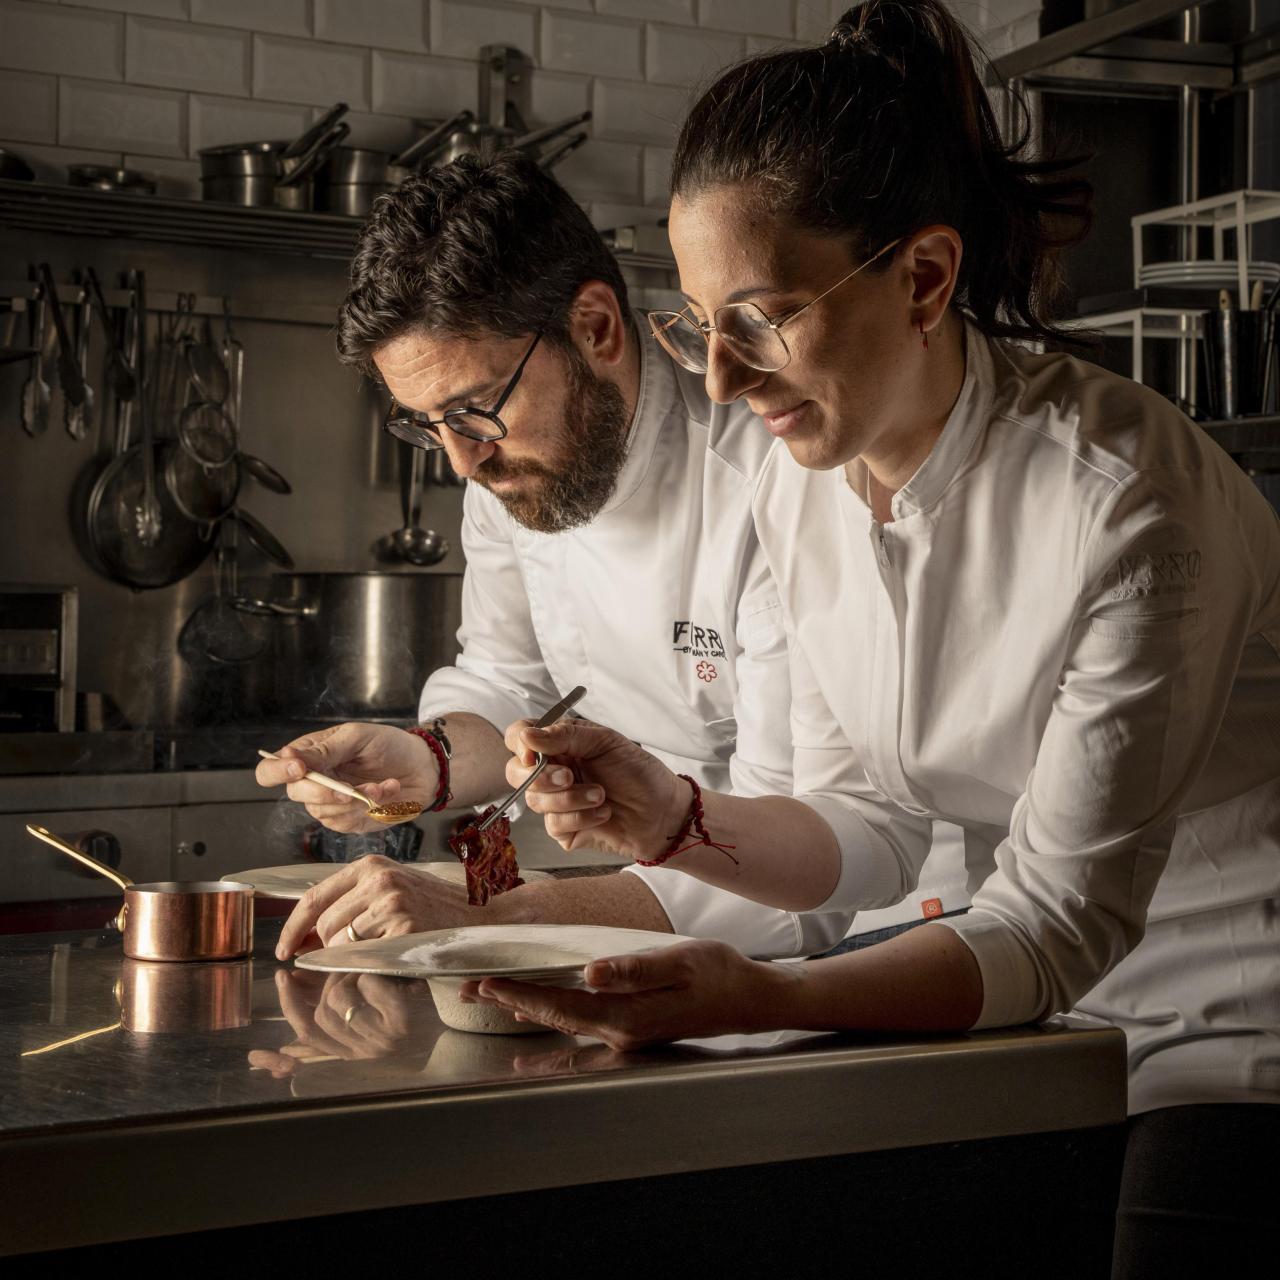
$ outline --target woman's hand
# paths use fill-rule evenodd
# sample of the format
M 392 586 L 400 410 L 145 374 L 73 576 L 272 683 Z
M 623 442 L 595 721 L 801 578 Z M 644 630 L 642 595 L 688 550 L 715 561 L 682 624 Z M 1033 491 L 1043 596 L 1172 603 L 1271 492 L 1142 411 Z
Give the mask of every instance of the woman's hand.
M 622 1052 L 672 1040 L 775 1029 L 788 1024 L 788 999 L 801 979 L 801 966 L 752 961 L 722 942 L 699 939 L 654 951 L 591 962 L 583 975 L 591 991 L 562 989 L 493 978 L 463 985 L 462 998 L 491 1002 L 515 1014 L 518 1020 L 535 1022 L 569 1034 L 589 1035 Z
M 430 747 L 417 736 L 394 726 L 359 723 L 347 723 L 303 736 L 279 749 L 280 760 L 261 759 L 255 772 L 258 783 L 266 788 L 286 784 L 288 797 L 303 804 L 310 815 L 330 829 L 345 833 L 378 830 L 385 825 L 368 818 L 366 805 L 302 777 L 310 769 L 349 782 L 378 805 L 403 800 L 417 801 L 425 810 L 433 803 L 439 779 L 438 766 Z
M 564 720 L 543 730 L 534 729 L 529 720 L 520 720 L 507 728 L 506 745 L 513 755 L 506 768 L 507 780 L 514 787 L 524 781 L 533 765 L 535 751 L 549 756 L 552 762 L 524 796 L 530 810 L 544 815 L 547 832 L 569 852 L 585 845 L 640 860 L 652 859 L 665 850 L 686 820 L 693 800 L 689 786 L 640 746 L 616 732 L 584 720 Z

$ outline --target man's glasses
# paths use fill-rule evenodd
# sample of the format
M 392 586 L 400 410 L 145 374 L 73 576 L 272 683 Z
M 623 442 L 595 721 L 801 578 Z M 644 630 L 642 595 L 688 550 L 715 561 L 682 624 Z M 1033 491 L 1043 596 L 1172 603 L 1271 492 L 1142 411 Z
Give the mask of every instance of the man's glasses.
M 414 446 L 427 450 L 436 450 L 445 447 L 441 428 L 446 427 L 457 434 L 473 441 L 486 442 L 505 438 L 508 430 L 499 415 L 518 384 L 528 361 L 541 338 L 539 330 L 492 410 L 467 405 L 447 410 L 440 419 L 432 420 L 428 414 L 406 408 L 393 399 L 384 423 L 384 430 Z
M 715 310 L 712 323 L 700 323 L 687 311 L 649 311 L 648 316 L 654 337 L 676 361 L 693 372 L 706 373 L 709 366 L 709 335 L 716 332 L 738 361 L 758 371 L 775 373 L 791 361 L 791 353 L 779 330 L 899 244 L 900 238 L 889 243 L 818 296 L 776 320 L 769 317 L 754 303 L 748 302 L 725 305 Z

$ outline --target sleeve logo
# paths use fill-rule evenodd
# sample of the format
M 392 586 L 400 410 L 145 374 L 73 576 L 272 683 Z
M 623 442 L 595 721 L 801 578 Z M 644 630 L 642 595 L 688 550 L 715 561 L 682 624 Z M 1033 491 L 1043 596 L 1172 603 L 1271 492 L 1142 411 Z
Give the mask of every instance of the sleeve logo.
M 1202 566 L 1201 552 L 1196 549 L 1160 554 L 1148 554 L 1142 553 L 1120 557 L 1113 568 L 1104 576 L 1103 587 L 1114 600 L 1194 592 L 1197 588 Z

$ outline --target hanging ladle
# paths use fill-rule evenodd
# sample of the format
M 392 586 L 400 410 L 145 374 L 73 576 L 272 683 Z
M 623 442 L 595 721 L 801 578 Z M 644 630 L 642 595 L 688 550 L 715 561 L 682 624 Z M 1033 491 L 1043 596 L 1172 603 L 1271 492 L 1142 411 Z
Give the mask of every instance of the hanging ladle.
M 386 805 L 379 805 L 352 786 L 320 773 L 308 770 L 304 776 L 306 780 L 315 782 L 336 792 L 362 801 L 367 807 L 367 816 L 375 821 L 388 825 L 400 823 L 418 816 L 423 810 L 423 805 L 415 801 L 401 801 Z M 279 755 L 259 748 L 258 754 L 264 759 L 281 760 Z

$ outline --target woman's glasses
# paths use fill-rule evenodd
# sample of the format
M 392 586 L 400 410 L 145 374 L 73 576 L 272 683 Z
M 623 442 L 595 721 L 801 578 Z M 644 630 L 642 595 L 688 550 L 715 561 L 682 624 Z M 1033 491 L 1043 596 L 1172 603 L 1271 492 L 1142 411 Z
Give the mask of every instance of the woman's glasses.
M 791 353 L 780 332 L 783 327 L 899 244 L 900 238 L 889 243 L 822 293 L 779 319 L 771 319 L 753 302 L 726 304 L 714 312 L 713 323 L 700 323 L 687 311 L 649 311 L 648 316 L 654 337 L 676 361 L 691 371 L 705 374 L 708 370 L 710 333 L 715 332 L 740 362 L 758 371 L 775 373 L 790 363 Z
M 441 428 L 446 427 L 457 434 L 473 441 L 486 442 L 504 438 L 508 431 L 499 414 L 518 384 L 525 367 L 542 336 L 539 330 L 492 410 L 467 405 L 446 411 L 440 419 L 433 420 L 427 414 L 405 408 L 393 399 L 384 423 L 384 429 L 398 438 L 424 450 L 435 450 L 445 447 Z

